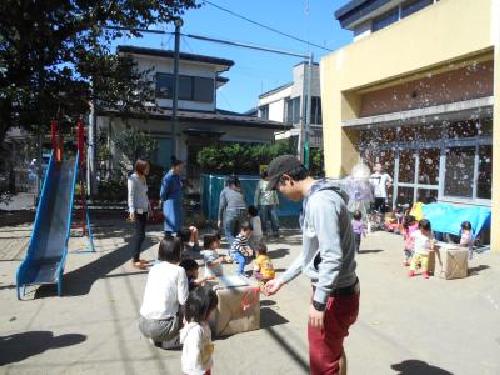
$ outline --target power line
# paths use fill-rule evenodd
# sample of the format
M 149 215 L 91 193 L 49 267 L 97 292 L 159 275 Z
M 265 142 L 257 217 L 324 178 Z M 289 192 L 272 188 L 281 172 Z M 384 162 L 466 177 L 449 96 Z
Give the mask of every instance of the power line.
M 261 27 L 270 31 L 289 38 L 302 43 L 319 48 L 320 49 L 330 52 L 334 51 L 327 48 L 317 44 L 312 43 L 306 40 L 302 39 L 290 34 L 286 33 L 274 28 L 248 18 L 248 17 L 239 14 L 229 9 L 223 7 L 214 3 L 209 0 L 204 0 L 204 2 L 214 7 L 235 17 L 239 18 L 255 25 Z

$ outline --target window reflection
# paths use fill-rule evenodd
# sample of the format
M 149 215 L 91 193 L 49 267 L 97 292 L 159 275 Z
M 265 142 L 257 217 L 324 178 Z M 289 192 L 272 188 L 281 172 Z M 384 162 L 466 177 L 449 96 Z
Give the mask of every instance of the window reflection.
M 466 147 L 450 147 L 446 152 L 446 156 L 445 187 L 444 192 L 447 196 L 471 198 L 473 194 L 474 172 L 475 146 L 468 146 Z
M 492 152 L 493 150 L 491 145 L 484 146 L 479 146 L 479 163 L 477 185 L 477 198 L 482 199 L 491 199 L 492 175 L 492 169 L 493 165 Z
M 424 185 L 437 185 L 439 182 L 439 169 L 440 149 L 424 149 L 419 151 L 419 174 L 418 178 L 419 184 Z

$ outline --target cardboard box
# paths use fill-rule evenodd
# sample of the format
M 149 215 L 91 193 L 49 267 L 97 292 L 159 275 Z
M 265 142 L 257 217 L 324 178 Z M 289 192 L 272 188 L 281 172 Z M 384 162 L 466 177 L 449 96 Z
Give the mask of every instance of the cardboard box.
M 233 335 L 238 333 L 260 329 L 260 291 L 258 287 L 252 286 L 238 286 L 236 287 L 223 287 L 216 290 L 219 300 L 217 308 L 212 315 L 210 323 L 214 336 L 226 336 Z
M 428 269 L 429 275 L 433 276 L 435 275 L 436 263 L 436 251 L 429 251 L 428 262 Z
M 459 246 L 453 245 L 444 245 L 440 247 L 440 256 L 442 264 L 440 272 L 440 277 L 447 280 L 451 279 L 464 278 L 468 275 L 468 263 L 469 251 L 468 247 Z

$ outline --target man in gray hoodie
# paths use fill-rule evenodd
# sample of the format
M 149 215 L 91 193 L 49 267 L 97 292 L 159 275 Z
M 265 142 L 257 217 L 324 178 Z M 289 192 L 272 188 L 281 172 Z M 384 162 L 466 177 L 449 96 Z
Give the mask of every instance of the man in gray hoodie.
M 359 282 L 355 272 L 355 241 L 348 213 L 346 195 L 330 180 L 315 180 L 309 176 L 303 165 L 293 155 L 285 155 L 276 158 L 269 164 L 269 189 L 278 190 L 290 199 L 297 201 L 303 200 L 303 219 L 301 225 L 303 232 L 303 250 L 286 272 L 276 279 L 266 283 L 266 294 L 274 294 L 283 286 L 295 278 L 302 272 L 310 278 L 313 290 L 309 311 L 308 337 L 309 341 L 310 374 L 343 374 L 346 370 L 346 364 L 343 343 L 349 328 L 357 318 L 359 307 Z

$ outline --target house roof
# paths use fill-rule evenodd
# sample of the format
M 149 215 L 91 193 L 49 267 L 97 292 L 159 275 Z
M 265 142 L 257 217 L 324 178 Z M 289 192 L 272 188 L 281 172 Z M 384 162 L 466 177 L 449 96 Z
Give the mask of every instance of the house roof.
M 289 124 L 275 121 L 266 120 L 259 117 L 243 115 L 228 111 L 219 111 L 215 112 L 189 111 L 178 111 L 177 116 L 179 122 L 208 122 L 220 125 L 259 128 L 263 128 L 273 130 L 290 130 L 293 126 Z M 153 109 L 147 113 L 126 114 L 131 118 L 145 118 L 161 120 L 172 120 L 172 109 Z M 97 115 L 104 116 L 114 116 L 121 117 L 121 112 L 113 110 L 100 110 Z
M 346 15 L 348 13 L 368 2 L 373 2 L 373 0 L 350 0 L 343 6 L 336 10 L 334 14 L 336 19 L 338 20 L 342 17 Z
M 171 50 L 154 49 L 150 48 L 126 45 L 119 45 L 116 50 L 117 52 L 128 53 L 150 56 L 164 57 L 173 59 L 175 56 L 175 51 Z M 228 68 L 234 66 L 234 61 L 226 59 L 210 56 L 194 54 L 184 52 L 180 52 L 180 59 L 186 61 L 200 62 L 205 63 L 224 66 Z
M 259 98 L 263 98 L 267 96 L 271 95 L 289 87 L 293 85 L 293 82 L 289 82 L 289 83 L 284 84 L 273 89 L 265 92 L 259 95 Z
M 396 0 L 351 0 L 346 4 L 335 12 L 335 17 L 340 23 L 341 27 L 348 30 L 352 30 L 357 25 L 367 19 L 370 15 L 381 14 L 392 4 L 397 5 L 398 1 Z

